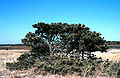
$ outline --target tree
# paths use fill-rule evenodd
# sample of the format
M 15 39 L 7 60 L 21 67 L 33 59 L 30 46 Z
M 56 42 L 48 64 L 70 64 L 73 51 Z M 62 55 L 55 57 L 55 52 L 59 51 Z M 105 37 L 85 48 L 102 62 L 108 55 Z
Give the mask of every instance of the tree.
M 105 44 L 106 41 L 101 36 L 101 34 L 94 31 L 92 32 L 89 27 L 85 27 L 85 25 L 83 24 L 76 24 L 58 23 L 54 23 L 48 24 L 41 22 L 37 24 L 35 24 L 33 25 L 34 29 L 35 27 L 36 29 L 35 33 L 30 32 L 26 34 L 25 38 L 23 39 L 22 40 L 23 43 L 28 46 L 31 46 L 32 49 L 31 50 L 29 53 L 25 53 L 21 55 L 17 58 L 17 62 L 11 63 L 6 63 L 6 68 L 10 69 L 11 70 L 17 70 L 28 69 L 32 67 L 37 67 L 40 71 L 52 73 L 56 74 L 67 74 L 69 71 L 70 73 L 79 72 L 82 76 L 82 72 L 84 72 L 89 69 L 88 75 L 91 74 L 91 75 L 95 73 L 92 72 L 96 72 L 97 69 L 101 69 L 98 67 L 101 67 L 101 63 L 104 61 L 100 58 L 94 58 L 94 55 L 91 53 L 97 51 L 102 51 L 100 52 L 106 51 L 107 47 Z M 109 62 L 108 64 L 106 64 L 102 67 L 108 67 Z M 56 54 L 54 53 L 58 53 L 61 55 L 53 55 L 51 54 Z M 87 59 L 85 59 L 85 55 L 87 55 Z M 73 56 L 72 56 L 69 54 L 73 53 Z M 60 54 L 61 51 L 64 54 Z M 77 56 L 73 57 L 75 55 Z M 81 56 L 82 58 L 82 59 L 80 58 Z M 99 68 L 94 68 L 97 67 Z M 70 55 L 70 57 L 68 56 Z M 86 68 L 87 66 L 88 68 Z
M 100 33 L 96 33 L 94 30 L 94 32 L 90 31 L 90 28 L 89 27 L 85 27 L 85 25 L 84 24 L 80 25 L 82 24 L 71 24 L 63 23 L 59 22 L 61 23 L 56 23 L 46 24 L 42 22 L 41 22 L 37 24 L 34 24 L 33 27 L 36 28 L 38 29 L 34 32 L 36 33 L 28 33 L 25 38 L 26 39 L 22 39 L 22 42 L 29 46 L 31 46 L 33 51 L 34 52 L 40 54 L 38 53 L 45 55 L 47 54 L 48 55 L 52 53 L 58 45 L 61 50 L 62 51 L 66 50 L 65 53 L 69 54 L 69 53 L 74 51 L 74 53 L 79 52 L 77 53 L 82 54 L 82 58 L 84 59 L 84 54 L 86 54 L 90 56 L 91 56 L 91 52 L 99 51 L 104 52 L 102 51 L 106 51 L 107 47 L 105 44 L 106 40 L 105 42 L 104 38 L 100 37 L 101 35 Z

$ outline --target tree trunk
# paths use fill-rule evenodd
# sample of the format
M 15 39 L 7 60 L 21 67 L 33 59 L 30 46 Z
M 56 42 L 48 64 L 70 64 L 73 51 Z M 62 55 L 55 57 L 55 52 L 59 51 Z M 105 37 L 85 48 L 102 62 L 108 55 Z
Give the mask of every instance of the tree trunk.
M 50 35 L 48 39 L 49 47 L 49 52 L 51 53 L 52 52 L 52 48 L 50 40 Z
M 82 51 L 82 60 L 84 60 L 84 51 Z
M 49 50 L 50 54 L 52 52 L 52 48 L 50 43 L 49 45 Z

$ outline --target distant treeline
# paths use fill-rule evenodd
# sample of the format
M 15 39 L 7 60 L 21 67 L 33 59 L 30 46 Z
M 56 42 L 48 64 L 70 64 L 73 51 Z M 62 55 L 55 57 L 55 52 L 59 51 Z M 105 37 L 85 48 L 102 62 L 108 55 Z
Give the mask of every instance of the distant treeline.
M 120 41 L 107 41 L 107 43 L 106 41 L 107 45 L 120 45 Z M 26 46 L 23 44 L 0 44 L 0 46 Z
M 0 46 L 26 46 L 23 44 L 0 44 Z
M 107 43 L 106 41 L 107 45 L 120 45 L 120 41 L 107 41 Z

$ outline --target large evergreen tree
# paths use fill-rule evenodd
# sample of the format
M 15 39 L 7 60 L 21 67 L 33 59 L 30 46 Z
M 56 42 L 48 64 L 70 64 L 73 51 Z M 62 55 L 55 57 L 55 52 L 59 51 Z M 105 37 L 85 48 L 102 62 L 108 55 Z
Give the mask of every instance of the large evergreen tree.
M 100 58 L 96 58 L 92 53 L 92 52 L 99 51 L 103 52 L 106 51 L 107 47 L 105 44 L 106 42 L 102 36 L 101 38 L 101 34 L 94 31 L 90 31 L 90 28 L 85 26 L 84 24 L 76 24 L 58 23 L 54 23 L 48 24 L 41 22 L 37 24 L 34 24 L 33 27 L 37 29 L 36 30 L 33 34 L 32 32 L 27 33 L 24 39 L 22 39 L 22 41 L 25 45 L 30 46 L 31 46 L 32 50 L 28 53 L 21 54 L 20 57 L 17 58 L 17 62 L 11 63 L 6 63 L 6 67 L 11 70 L 19 70 L 28 69 L 34 67 L 38 67 L 34 70 L 39 70 L 42 72 L 48 72 L 54 74 L 60 74 L 64 75 L 68 73 L 74 74 L 72 73 L 76 72 L 80 73 L 79 74 L 83 76 L 83 74 L 88 75 L 95 75 L 95 72 L 99 70 L 99 71 L 104 72 L 108 72 L 106 69 L 109 69 L 109 72 L 111 72 L 111 70 L 109 68 L 111 63 L 107 60 L 108 61 L 104 61 Z M 101 64 L 105 64 L 103 66 L 103 68 L 101 66 Z M 87 54 L 87 59 L 85 58 L 86 56 Z M 116 68 L 114 68 L 115 70 L 116 72 Z M 101 70 L 103 69 L 104 68 L 104 70 Z M 88 70 L 89 68 L 89 72 Z
M 84 54 L 90 55 L 91 57 L 91 52 L 100 51 L 102 52 L 106 50 L 107 48 L 107 46 L 105 44 L 106 41 L 102 38 L 100 33 L 96 33 L 95 31 L 91 32 L 89 27 L 85 27 L 85 25 L 84 24 L 80 25 L 82 24 L 74 24 L 60 23 L 62 22 L 58 23 L 54 23 L 48 24 L 41 22 L 37 24 L 34 24 L 33 27 L 36 28 L 38 29 L 34 32 L 36 33 L 28 33 L 25 38 L 26 39 L 22 39 L 22 42 L 32 47 L 32 52 L 34 52 L 38 54 L 48 55 L 52 53 L 53 53 L 53 51 L 57 48 L 55 47 L 59 47 L 60 51 L 64 52 L 68 54 L 71 52 L 78 53 L 78 54 L 82 54 L 82 58 L 84 58 Z

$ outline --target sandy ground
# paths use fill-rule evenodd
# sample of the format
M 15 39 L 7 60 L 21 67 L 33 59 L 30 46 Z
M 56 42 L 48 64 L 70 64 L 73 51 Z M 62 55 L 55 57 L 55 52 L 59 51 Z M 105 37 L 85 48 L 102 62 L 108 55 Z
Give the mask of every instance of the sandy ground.
M 20 56 L 22 53 L 29 52 L 29 50 L 0 50 L 0 78 L 80 78 L 82 78 L 78 76 L 76 77 L 76 75 L 67 75 L 64 77 L 63 77 L 59 75 L 52 75 L 48 74 L 47 76 L 35 75 L 34 74 L 32 71 L 31 73 L 32 69 L 29 71 L 23 71 L 25 72 L 21 71 L 20 73 L 20 70 L 18 75 L 18 71 L 11 71 L 7 70 L 5 66 L 6 62 L 12 62 L 16 61 L 16 58 Z M 102 53 L 98 52 L 94 53 L 97 57 L 102 57 L 104 59 L 109 59 L 113 61 L 120 61 L 120 49 L 110 49 L 106 52 L 108 53 Z M 96 77 L 99 78 L 108 78 L 106 77 Z M 16 76 L 22 76 L 20 77 L 14 77 Z M 91 78 L 93 78 L 92 76 Z M 32 75 L 29 75 L 30 74 Z

